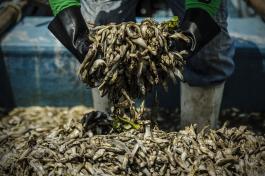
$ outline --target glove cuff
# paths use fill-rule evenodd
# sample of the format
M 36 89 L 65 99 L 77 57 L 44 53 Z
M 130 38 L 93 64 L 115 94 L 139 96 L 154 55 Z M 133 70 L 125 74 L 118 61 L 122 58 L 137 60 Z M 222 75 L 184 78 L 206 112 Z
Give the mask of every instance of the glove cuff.
M 85 56 L 89 46 L 90 42 L 88 39 L 88 36 L 89 32 L 87 27 L 80 10 L 80 6 L 73 6 L 66 8 L 57 14 L 53 20 L 52 20 L 48 26 L 48 28 L 59 41 L 78 59 L 80 63 L 82 62 Z
M 183 22 L 181 26 L 181 32 L 190 37 L 191 41 L 190 50 L 192 54 L 196 53 L 209 42 L 220 32 L 220 28 L 218 25 L 209 14 L 205 11 L 201 9 L 197 8 L 191 8 L 186 11 Z

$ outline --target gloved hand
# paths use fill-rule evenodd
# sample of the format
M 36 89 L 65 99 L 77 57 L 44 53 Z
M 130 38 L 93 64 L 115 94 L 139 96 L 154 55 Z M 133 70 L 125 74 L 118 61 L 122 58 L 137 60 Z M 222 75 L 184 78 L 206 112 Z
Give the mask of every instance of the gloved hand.
M 83 61 L 88 49 L 91 42 L 89 40 L 87 36 L 88 36 L 89 32 L 87 27 L 80 10 L 80 6 L 70 6 L 60 11 L 51 22 L 48 27 L 48 28 L 59 41 L 78 59 L 80 63 Z
M 78 59 L 80 63 L 82 63 L 88 50 L 89 46 L 91 42 L 89 41 L 88 36 L 89 32 L 80 10 L 80 5 L 78 1 L 74 0 L 69 0 L 65 1 L 61 0 L 50 0 L 50 4 L 54 14 L 56 15 L 49 25 L 48 28 L 59 41 Z M 110 117 L 106 114 L 102 112 L 98 111 L 94 111 L 84 115 L 81 122 L 83 124 L 84 130 L 91 130 L 95 134 L 106 134 L 111 128 L 111 122 Z
M 169 44 L 171 50 L 181 51 L 183 50 L 187 50 L 188 52 L 188 57 L 190 57 L 197 53 L 200 49 L 208 43 L 220 32 L 220 28 L 208 12 L 200 8 L 191 8 L 186 11 L 183 22 L 181 23 L 180 30 L 179 32 L 183 34 L 189 38 L 189 42 L 188 43 L 181 39 L 172 39 Z

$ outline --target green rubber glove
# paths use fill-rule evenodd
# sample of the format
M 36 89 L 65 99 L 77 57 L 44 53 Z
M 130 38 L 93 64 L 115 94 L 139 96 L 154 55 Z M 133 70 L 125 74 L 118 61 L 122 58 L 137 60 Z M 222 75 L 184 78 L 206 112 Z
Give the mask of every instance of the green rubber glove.
M 54 17 L 55 16 L 60 12 L 66 8 L 73 6 L 80 6 L 80 0 L 49 0 L 49 3 L 51 7 Z
M 222 0 L 186 0 L 185 3 L 185 5 L 187 10 L 193 8 L 199 8 L 204 10 L 210 14 L 212 16 L 214 16 L 217 12 L 219 8 L 221 1 Z

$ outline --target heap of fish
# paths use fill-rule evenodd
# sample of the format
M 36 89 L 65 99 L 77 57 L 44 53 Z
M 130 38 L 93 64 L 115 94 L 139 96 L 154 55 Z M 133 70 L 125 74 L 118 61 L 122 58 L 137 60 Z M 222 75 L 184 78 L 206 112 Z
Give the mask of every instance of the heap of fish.
M 165 89 L 167 89 L 167 83 L 170 78 L 174 83 L 178 79 L 183 79 L 182 73 L 185 62 L 184 56 L 188 54 L 186 50 L 176 49 L 169 47 L 171 40 L 179 40 L 185 43 L 189 43 L 190 39 L 180 32 L 174 31 L 172 25 L 175 21 L 175 29 L 179 23 L 175 20 L 162 23 L 158 23 L 148 17 L 140 23 L 129 22 L 118 24 L 111 24 L 93 27 L 90 31 L 89 38 L 92 43 L 84 60 L 80 67 L 80 76 L 84 83 L 93 88 L 97 87 L 100 92 L 101 96 L 107 95 L 114 107 L 113 113 L 120 117 L 124 116 L 125 109 L 130 109 L 129 118 L 134 119 L 139 118 L 139 113 L 136 112 L 134 98 L 144 98 L 149 91 L 157 84 L 162 84 Z
M 32 107 L 30 108 L 19 108 L 14 110 L 7 116 L 1 119 L 0 124 L 0 175 L 213 175 L 265 175 L 265 140 L 264 136 L 258 136 L 252 132 L 247 130 L 244 126 L 237 128 L 227 128 L 226 125 L 217 130 L 212 130 L 205 128 L 198 133 L 195 125 L 188 127 L 181 131 L 166 133 L 156 128 L 151 130 L 150 125 L 146 123 L 144 131 L 134 130 L 134 129 L 118 134 L 114 133 L 106 135 L 97 135 L 93 136 L 90 131 L 85 131 L 80 121 L 80 117 L 91 110 L 84 107 L 64 108 L 50 108 Z

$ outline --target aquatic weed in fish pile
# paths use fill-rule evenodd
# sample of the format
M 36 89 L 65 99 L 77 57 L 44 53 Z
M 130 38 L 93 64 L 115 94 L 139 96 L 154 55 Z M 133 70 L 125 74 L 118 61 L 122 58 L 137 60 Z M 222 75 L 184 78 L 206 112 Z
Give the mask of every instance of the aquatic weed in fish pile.
M 111 24 L 93 27 L 90 31 L 89 39 L 92 43 L 88 52 L 82 64 L 81 64 L 79 73 L 84 83 L 91 87 L 97 87 L 102 97 L 107 95 L 113 106 L 112 114 L 116 122 L 122 122 L 137 129 L 141 123 L 139 119 L 143 113 L 142 108 L 138 111 L 135 105 L 134 99 L 139 98 L 144 98 L 148 92 L 150 92 L 155 85 L 161 84 L 166 89 L 169 78 L 174 82 L 178 79 L 183 79 L 182 73 L 185 62 L 184 56 L 188 54 L 186 50 L 178 51 L 176 48 L 173 52 L 169 46 L 170 41 L 175 40 L 180 40 L 187 44 L 191 40 L 181 32 L 176 32 L 173 28 L 177 28 L 178 24 L 178 20 L 174 19 L 170 21 L 161 23 L 157 23 L 152 19 L 148 18 L 139 23 L 129 22 L 118 24 Z
M 138 130 L 132 129 L 119 134 L 115 133 L 104 135 L 92 135 L 83 129 L 80 119 L 84 113 L 91 111 L 84 107 L 62 108 L 53 108 L 32 107 L 28 108 L 18 108 L 14 110 L 7 116 L 0 120 L 0 175 L 213 175 L 265 175 L 265 140 L 264 136 L 258 136 L 252 132 L 247 130 L 244 126 L 237 128 L 227 128 L 226 125 L 217 130 L 211 130 L 205 127 L 199 134 L 196 130 L 196 126 L 190 126 L 178 132 L 173 132 L 167 133 L 157 129 L 150 129 L 149 125 L 145 125 L 145 131 L 142 132 Z

